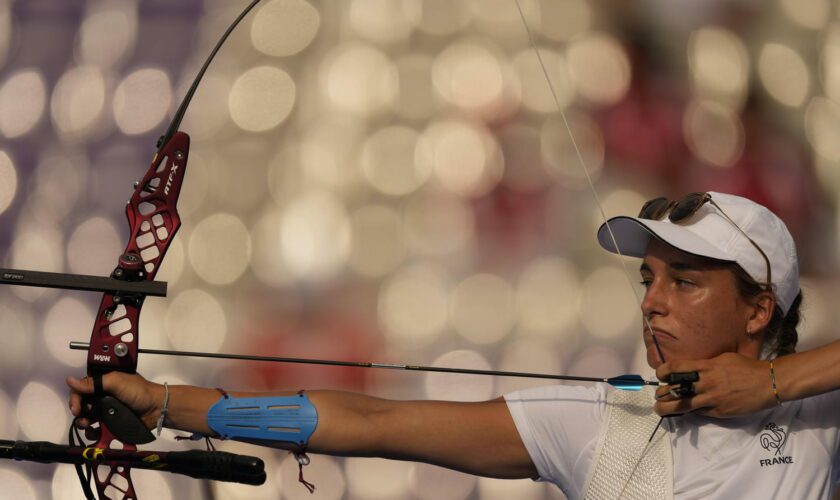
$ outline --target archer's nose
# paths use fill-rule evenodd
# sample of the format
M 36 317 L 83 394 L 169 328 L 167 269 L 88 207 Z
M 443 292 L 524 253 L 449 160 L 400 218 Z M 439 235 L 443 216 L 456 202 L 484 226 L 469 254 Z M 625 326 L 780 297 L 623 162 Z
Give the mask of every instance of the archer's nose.
M 645 318 L 649 320 L 656 316 L 664 316 L 667 312 L 667 301 L 666 292 L 663 288 L 663 284 L 657 280 L 653 280 L 646 289 L 644 297 L 641 304 L 641 309 Z

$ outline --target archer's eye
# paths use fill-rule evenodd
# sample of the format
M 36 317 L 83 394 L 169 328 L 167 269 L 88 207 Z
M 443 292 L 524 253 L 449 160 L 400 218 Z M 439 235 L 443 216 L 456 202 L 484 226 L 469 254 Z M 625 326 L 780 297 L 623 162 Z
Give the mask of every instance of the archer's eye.
M 652 283 L 652 280 L 650 279 L 644 279 L 639 282 L 639 283 L 646 289 L 650 287 Z

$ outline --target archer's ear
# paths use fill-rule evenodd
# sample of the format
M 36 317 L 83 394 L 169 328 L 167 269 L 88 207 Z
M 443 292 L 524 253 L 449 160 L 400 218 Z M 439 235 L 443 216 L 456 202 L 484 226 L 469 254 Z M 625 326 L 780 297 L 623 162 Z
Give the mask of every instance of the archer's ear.
M 762 331 L 768 326 L 772 318 L 776 305 L 775 298 L 772 292 L 768 291 L 763 291 L 751 300 L 751 314 L 747 322 L 747 331 L 755 333 Z

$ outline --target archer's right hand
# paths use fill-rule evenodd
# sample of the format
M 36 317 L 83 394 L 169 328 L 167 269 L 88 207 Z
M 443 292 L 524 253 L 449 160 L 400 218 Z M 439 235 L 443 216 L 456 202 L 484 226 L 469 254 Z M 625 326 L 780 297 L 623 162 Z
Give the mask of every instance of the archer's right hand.
M 138 374 L 129 374 L 121 372 L 109 372 L 103 376 L 102 381 L 104 391 L 120 400 L 139 416 L 147 428 L 151 429 L 156 426 L 163 398 L 164 390 L 162 386 L 148 381 Z M 66 382 L 70 389 L 69 400 L 69 406 L 73 415 L 77 417 L 76 426 L 81 429 L 87 429 L 93 422 L 89 417 L 90 406 L 82 399 L 94 393 L 93 378 L 85 377 L 80 380 L 72 377 L 67 377 Z

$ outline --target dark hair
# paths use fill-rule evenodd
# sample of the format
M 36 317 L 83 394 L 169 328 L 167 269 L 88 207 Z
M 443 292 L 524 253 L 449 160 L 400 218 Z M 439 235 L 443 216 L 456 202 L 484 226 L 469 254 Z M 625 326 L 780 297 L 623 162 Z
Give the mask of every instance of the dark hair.
M 800 291 L 790 306 L 787 314 L 783 314 L 780 306 L 776 305 L 770 321 L 765 329 L 765 341 L 762 355 L 773 354 L 780 356 L 790 354 L 795 352 L 798 339 L 797 327 L 801 318 L 800 307 L 802 300 L 802 292 Z M 736 288 L 743 299 L 749 299 L 757 296 L 765 290 L 764 286 L 758 283 L 737 264 L 729 264 L 729 268 L 733 275 Z

